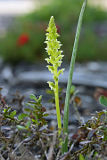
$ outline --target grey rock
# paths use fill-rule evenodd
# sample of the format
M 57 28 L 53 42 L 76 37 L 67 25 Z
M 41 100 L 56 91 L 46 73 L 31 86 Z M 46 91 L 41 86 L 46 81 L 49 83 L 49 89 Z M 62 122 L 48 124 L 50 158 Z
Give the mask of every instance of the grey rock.
M 9 66 L 5 66 L 7 67 L 4 67 L 1 74 L 3 79 L 7 81 L 12 83 L 13 77 L 12 68 Z
M 30 83 L 34 82 L 32 83 L 36 82 L 35 83 L 42 81 L 40 82 L 46 82 L 46 81 L 51 79 L 52 81 L 51 74 L 49 72 L 45 71 L 38 71 L 40 72 L 36 71 L 30 71 L 26 72 L 20 73 L 19 74 L 17 77 L 17 82 L 20 82 L 18 81 L 23 82 L 32 82 Z
M 103 65 L 102 63 L 92 62 L 91 63 L 87 63 L 87 66 L 86 64 L 80 65 L 76 65 L 73 76 L 73 84 L 81 85 L 85 86 L 100 87 L 107 88 L 107 83 L 106 78 L 107 80 L 107 75 L 105 74 L 105 70 L 107 70 L 107 63 Z M 38 83 L 42 82 L 53 81 L 53 77 L 51 73 L 47 70 L 42 71 L 42 70 L 38 71 L 27 71 L 21 72 L 17 75 L 16 80 L 16 84 L 21 83 L 26 83 L 24 82 L 31 83 Z M 60 75 L 59 80 L 59 82 L 63 83 L 67 83 L 68 80 L 69 70 L 70 69 L 66 68 L 63 74 L 64 75 Z
M 91 62 L 87 64 L 87 66 L 88 70 L 93 72 L 98 71 L 100 71 L 98 70 L 102 67 L 98 64 L 100 63 L 95 62 Z
M 1 86 L 2 90 L 1 91 L 2 96 L 5 97 L 8 95 L 9 91 L 9 87 L 7 86 Z

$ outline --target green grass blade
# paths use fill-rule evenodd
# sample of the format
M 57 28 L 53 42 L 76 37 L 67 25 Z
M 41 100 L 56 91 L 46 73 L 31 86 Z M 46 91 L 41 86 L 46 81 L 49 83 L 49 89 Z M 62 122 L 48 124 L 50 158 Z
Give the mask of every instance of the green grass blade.
M 84 13 L 87 2 L 87 0 L 84 0 L 81 10 L 78 22 L 76 34 L 74 44 L 72 55 L 70 66 L 69 75 L 67 86 L 66 96 L 65 101 L 64 113 L 64 117 L 63 124 L 64 134 L 67 134 L 68 135 L 68 127 L 69 111 L 69 107 L 70 93 L 72 82 L 72 80 L 74 68 L 76 56 L 78 45 L 80 34 L 82 23 Z M 67 144 L 68 146 L 68 137 L 67 137 L 64 143 L 63 142 L 62 151 L 63 153 L 68 151 Z

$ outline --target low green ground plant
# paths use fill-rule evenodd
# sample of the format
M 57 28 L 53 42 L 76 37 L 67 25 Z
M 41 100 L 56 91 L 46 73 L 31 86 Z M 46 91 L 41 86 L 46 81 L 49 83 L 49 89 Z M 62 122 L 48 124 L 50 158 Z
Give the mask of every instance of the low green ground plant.
M 99 112 L 98 112 L 90 119 L 85 123 L 79 127 L 77 131 L 73 134 L 72 138 L 69 139 L 68 152 L 62 154 L 61 151 L 59 137 L 56 133 L 58 133 L 48 129 L 46 123 L 42 122 L 43 125 L 37 122 L 41 122 L 41 116 L 43 120 L 44 119 L 46 118 L 46 108 L 45 110 L 43 106 L 41 108 L 41 101 L 42 99 L 40 97 L 38 98 L 33 95 L 30 96 L 31 100 L 27 103 L 31 102 L 30 103 L 29 109 L 28 106 L 23 113 L 19 114 L 11 107 L 10 107 L 6 104 L 4 104 L 0 103 L 0 124 L 1 122 L 0 131 L 0 142 L 1 146 L 0 147 L 1 151 L 0 156 L 2 159 L 6 157 L 10 158 L 19 159 L 21 160 L 25 158 L 28 160 L 31 158 L 31 160 L 33 160 L 31 153 L 32 149 L 36 157 L 39 153 L 39 158 L 37 159 L 43 160 L 47 158 L 49 159 L 50 157 L 55 159 L 59 158 L 61 160 L 63 159 L 68 160 L 75 160 L 73 159 L 86 160 L 88 159 L 97 160 L 97 159 L 102 160 L 105 156 L 106 158 L 107 136 L 107 110 L 103 110 Z M 6 133 L 3 129 L 4 127 L 4 130 L 6 126 Z M 36 124 L 33 120 L 37 120 Z M 30 156 L 26 153 L 29 153 L 30 151 Z M 24 114 L 28 113 L 28 115 L 27 116 Z M 40 109 L 42 109 L 42 112 L 40 112 Z M 63 138 L 62 134 L 60 138 Z M 8 130 L 8 128 L 10 132 L 11 131 L 9 134 Z M 30 124 L 29 126 L 29 122 L 30 120 Z M 77 148 L 75 151 L 75 147 Z M 27 149 L 29 148 L 31 151 Z M 34 118 L 37 117 L 36 119 Z

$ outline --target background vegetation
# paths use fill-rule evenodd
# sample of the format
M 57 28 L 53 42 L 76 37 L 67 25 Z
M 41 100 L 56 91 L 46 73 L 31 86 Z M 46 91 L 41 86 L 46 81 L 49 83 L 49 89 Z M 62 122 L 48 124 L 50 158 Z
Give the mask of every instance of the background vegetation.
M 71 52 L 73 45 L 74 37 L 77 23 L 78 17 L 82 3 L 82 1 L 78 0 L 52 0 L 48 5 L 44 6 L 42 6 L 39 10 L 35 10 L 35 11 L 29 14 L 20 17 L 15 20 L 15 26 L 14 24 L 12 28 L 10 28 L 5 37 L 0 39 L 0 54 L 5 60 L 10 62 L 15 63 L 22 61 L 22 60 L 30 62 L 35 62 L 36 60 L 44 58 L 46 54 L 45 50 L 45 46 L 44 42 L 45 38 L 45 32 L 49 20 L 52 15 L 55 17 L 56 24 L 58 29 L 58 31 L 61 35 L 60 40 L 63 45 L 62 49 L 64 50 L 65 60 L 69 61 L 71 56 Z M 83 27 L 80 40 L 77 61 L 101 60 L 107 60 L 107 36 L 104 36 L 102 32 L 101 31 L 99 26 L 107 20 L 107 13 L 98 8 L 88 6 L 85 14 L 84 19 Z

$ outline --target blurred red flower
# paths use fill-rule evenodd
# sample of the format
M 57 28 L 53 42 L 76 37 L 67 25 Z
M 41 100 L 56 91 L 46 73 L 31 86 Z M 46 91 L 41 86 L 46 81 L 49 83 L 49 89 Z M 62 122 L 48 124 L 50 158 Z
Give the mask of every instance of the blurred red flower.
M 29 40 L 29 36 L 26 34 L 21 34 L 19 37 L 17 42 L 18 46 L 22 46 L 28 42 Z
M 61 31 L 61 30 L 59 25 L 56 24 L 57 32 L 59 35 Z

